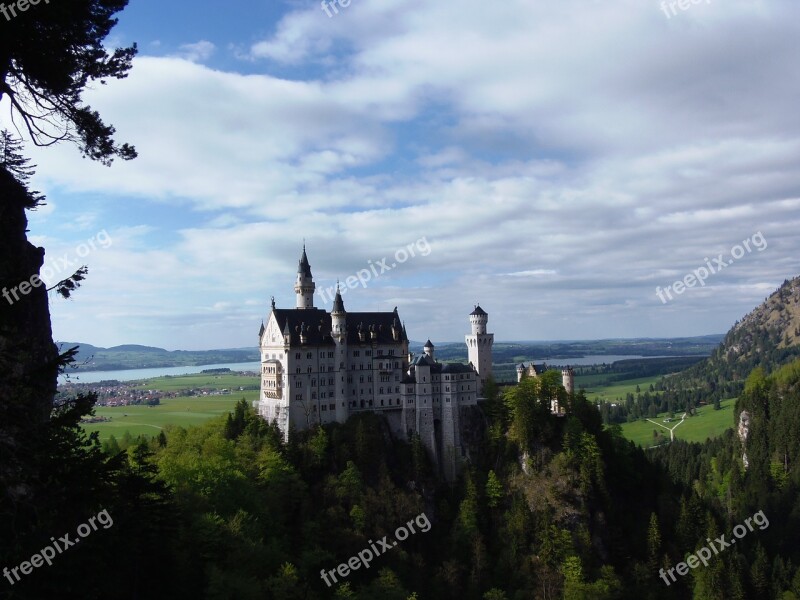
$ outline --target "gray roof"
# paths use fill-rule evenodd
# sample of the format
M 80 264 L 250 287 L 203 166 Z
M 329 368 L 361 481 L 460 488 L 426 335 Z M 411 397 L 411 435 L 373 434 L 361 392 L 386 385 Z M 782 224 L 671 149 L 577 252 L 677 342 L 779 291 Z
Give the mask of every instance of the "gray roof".
M 476 305 L 475 308 L 472 313 L 469 314 L 472 316 L 485 316 L 489 315 L 479 306 L 481 305 Z
M 334 300 L 332 309 L 331 313 L 341 313 L 345 312 L 345 310 L 343 302 L 342 297 L 338 288 L 338 282 L 337 284 L 337 291 Z
M 308 277 L 312 277 L 310 266 L 307 256 L 305 246 L 304 244 L 303 248 L 303 252 L 299 262 L 298 272 Z
M 307 339 L 306 346 L 335 345 L 331 335 L 332 324 L 330 313 L 322 309 L 316 308 L 309 309 L 277 309 L 273 311 L 279 327 L 285 333 L 289 333 L 292 346 L 300 346 L 300 334 L 304 331 Z M 407 342 L 407 338 L 403 332 L 397 312 L 355 312 L 346 314 L 346 323 L 347 343 L 356 345 L 371 342 L 371 331 L 377 333 L 375 341 L 380 344 L 387 344 Z M 391 332 L 394 324 L 400 331 L 399 341 L 395 342 Z M 364 342 L 360 342 L 359 331 L 364 333 Z

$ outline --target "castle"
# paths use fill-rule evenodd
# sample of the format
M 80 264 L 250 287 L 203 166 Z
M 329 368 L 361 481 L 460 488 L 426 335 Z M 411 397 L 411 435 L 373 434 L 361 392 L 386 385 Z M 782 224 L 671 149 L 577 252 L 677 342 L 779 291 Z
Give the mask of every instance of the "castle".
M 299 263 L 295 286 L 296 306 L 292 309 L 277 308 L 273 297 L 271 311 L 259 332 L 261 360 L 261 392 L 256 404 L 259 414 L 270 422 L 275 421 L 287 440 L 290 429 L 304 430 L 318 424 L 346 421 L 351 415 L 366 411 L 379 412 L 385 416 L 393 433 L 406 441 L 416 433 L 447 480 L 454 480 L 465 456 L 461 427 L 462 413 L 467 407 L 476 406 L 486 380 L 491 376 L 493 335 L 487 332 L 488 314 L 478 305 L 470 315 L 471 333 L 465 337 L 470 364 L 436 362 L 434 345 L 428 340 L 421 355 L 415 356 L 409 352 L 409 340 L 396 308 L 391 312 L 347 312 L 338 289 L 330 312 L 314 307 L 315 285 L 304 246 Z
M 546 365 L 538 366 L 532 363 L 527 366 L 523 363 L 516 366 L 517 380 L 518 382 L 522 381 L 523 377 L 537 377 L 547 370 Z M 562 369 L 562 384 L 566 391 L 570 396 L 574 391 L 574 370 L 570 365 Z M 557 399 L 551 399 L 551 413 L 558 415 L 563 415 L 566 407 L 560 406 Z

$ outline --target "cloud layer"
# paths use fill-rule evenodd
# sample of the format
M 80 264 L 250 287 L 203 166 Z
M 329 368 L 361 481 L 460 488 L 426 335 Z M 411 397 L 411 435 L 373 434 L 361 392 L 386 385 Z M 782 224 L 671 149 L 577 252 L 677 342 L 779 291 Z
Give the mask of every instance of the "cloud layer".
M 475 301 L 485 307 L 498 340 L 690 335 L 724 331 L 784 280 L 798 273 L 800 123 L 796 105 L 800 92 L 800 74 L 794 67 L 800 47 L 800 6 L 789 1 L 734 0 L 699 4 L 668 19 L 655 1 L 505 3 L 357 0 L 331 19 L 316 5 L 284 14 L 269 37 L 229 52 L 228 67 L 212 69 L 202 63 L 223 52 L 210 41 L 187 41 L 177 54 L 139 57 L 128 79 L 97 88 L 88 99 L 140 152 L 140 159 L 108 169 L 84 161 L 68 146 L 32 153 L 40 166 L 37 182 L 53 205 L 32 219 L 32 230 L 51 251 L 67 251 L 103 227 L 116 239 L 113 247 L 88 256 L 91 279 L 71 303 L 53 302 L 56 336 L 102 344 L 131 342 L 186 348 L 252 345 L 272 294 L 282 306 L 293 305 L 293 275 L 304 237 L 318 286 L 329 286 L 424 236 L 431 243 L 431 255 L 415 257 L 346 297 L 348 309 L 400 309 L 413 339 L 460 340 Z M 759 231 L 769 243 L 665 306 L 654 293 Z M 83 325 L 89 317 L 99 328 L 89 336 Z

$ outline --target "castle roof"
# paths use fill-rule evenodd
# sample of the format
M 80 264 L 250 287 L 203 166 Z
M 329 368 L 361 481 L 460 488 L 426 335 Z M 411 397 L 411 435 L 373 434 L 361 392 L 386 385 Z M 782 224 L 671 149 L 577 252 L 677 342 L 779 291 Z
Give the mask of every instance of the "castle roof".
M 333 304 L 332 313 L 344 313 L 345 311 L 343 302 L 342 297 L 339 290 L 338 283 L 337 284 L 337 291 L 334 300 Z
M 433 360 L 425 354 L 422 354 L 415 357 L 410 364 L 412 366 L 426 366 L 430 367 L 432 373 L 444 373 L 448 374 L 465 373 L 470 373 L 474 372 L 472 366 L 461 363 L 440 363 Z
M 424 346 L 424 348 L 434 348 L 434 346 L 429 338 Z
M 532 367 L 534 371 L 537 375 L 544 373 L 547 369 L 545 364 L 538 366 L 533 363 L 527 366 L 523 363 L 518 364 L 518 368 L 526 371 Z
M 485 312 L 480 306 L 481 305 L 476 305 L 474 310 L 470 314 L 470 316 L 488 316 L 488 313 Z
M 316 308 L 307 309 L 275 309 L 272 313 L 277 321 L 279 328 L 290 336 L 290 346 L 301 346 L 300 338 L 301 332 L 305 332 L 306 340 L 305 346 L 333 346 L 334 342 L 331 336 L 332 323 L 330 313 L 322 309 Z M 373 341 L 380 344 L 391 344 L 409 341 L 400 325 L 397 313 L 393 312 L 357 312 L 347 313 L 347 323 L 346 327 L 347 343 L 356 345 Z M 392 334 L 393 324 L 400 331 L 399 340 L 395 341 Z M 359 330 L 366 335 L 363 343 L 359 337 Z M 376 338 L 372 341 L 371 334 L 374 330 Z
M 298 269 L 298 273 L 310 278 L 312 276 L 309 262 L 307 257 L 306 250 L 304 244 L 302 255 L 300 259 Z

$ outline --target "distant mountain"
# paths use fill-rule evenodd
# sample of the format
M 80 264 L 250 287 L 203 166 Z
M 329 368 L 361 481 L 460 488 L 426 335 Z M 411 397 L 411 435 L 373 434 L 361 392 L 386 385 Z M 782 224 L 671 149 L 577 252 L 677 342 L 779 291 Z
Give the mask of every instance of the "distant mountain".
M 767 375 L 800 356 L 800 276 L 786 281 L 760 305 L 733 326 L 717 349 L 705 360 L 676 376 L 665 380 L 665 388 L 690 393 L 698 399 L 721 398 L 738 396 L 742 389 L 744 380 L 755 367 L 762 367 Z
M 79 371 L 101 371 L 146 368 L 160 368 L 184 366 L 194 366 L 248 362 L 255 362 L 259 360 L 259 352 L 257 348 L 246 348 L 200 351 L 187 351 L 183 350 L 169 351 L 161 348 L 132 344 L 121 345 L 109 348 L 98 347 L 90 344 L 70 342 L 59 342 L 62 350 L 78 346 L 78 352 L 76 356 L 76 365 Z
M 108 352 L 144 352 L 165 353 L 169 352 L 167 350 L 160 348 L 140 345 L 130 344 L 125 345 L 121 345 L 112 347 L 105 349 Z

